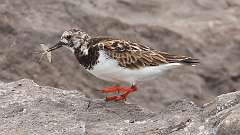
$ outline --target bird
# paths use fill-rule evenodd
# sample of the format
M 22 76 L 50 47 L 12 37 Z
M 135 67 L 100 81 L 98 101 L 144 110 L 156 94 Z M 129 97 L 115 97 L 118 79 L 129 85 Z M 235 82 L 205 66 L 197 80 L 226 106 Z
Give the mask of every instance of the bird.
M 46 50 L 46 52 L 50 52 L 59 48 L 64 47 L 70 50 L 74 54 L 80 65 L 93 75 L 100 79 L 111 82 L 120 83 L 124 82 L 129 84 L 129 86 L 113 86 L 101 89 L 100 91 L 104 93 L 120 92 L 120 95 L 108 96 L 104 99 L 107 101 L 117 101 L 126 100 L 127 96 L 131 93 L 137 91 L 137 82 L 144 81 L 156 77 L 162 73 L 170 69 L 178 67 L 182 65 L 196 65 L 200 60 L 188 56 L 176 55 L 165 52 L 160 51 L 139 43 L 127 40 L 109 37 L 92 37 L 88 34 L 82 30 L 77 28 L 73 28 L 63 32 L 59 41 L 54 45 Z

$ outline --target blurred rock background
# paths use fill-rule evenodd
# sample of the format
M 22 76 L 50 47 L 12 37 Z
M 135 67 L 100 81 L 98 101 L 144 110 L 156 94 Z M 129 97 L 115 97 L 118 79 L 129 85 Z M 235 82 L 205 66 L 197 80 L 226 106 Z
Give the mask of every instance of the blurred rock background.
M 235 91 L 240 89 L 240 0 L 218 0 L 214 1 L 204 0 L 150 0 L 146 1 L 132 0 L 23 0 L 0 0 L 0 80 L 6 82 L 14 81 L 24 78 L 29 78 L 42 85 L 48 85 L 65 89 L 76 89 L 82 92 L 90 98 L 104 98 L 103 94 L 97 92 L 96 90 L 113 84 L 99 80 L 82 69 L 73 55 L 67 49 L 59 49 L 53 53 L 53 63 L 48 63 L 46 59 L 40 63 L 38 62 L 40 55 L 33 53 L 39 50 L 39 43 L 45 43 L 51 45 L 57 42 L 63 31 L 75 27 L 80 28 L 94 36 L 108 36 L 141 42 L 156 49 L 172 53 L 192 56 L 200 59 L 201 64 L 196 67 L 183 67 L 180 69 L 175 69 L 165 74 L 154 80 L 140 83 L 139 86 L 139 91 L 129 96 L 129 101 L 150 109 L 154 111 L 159 111 L 163 109 L 173 101 L 184 98 L 191 100 L 198 104 L 202 104 L 208 102 L 216 96 L 221 94 Z

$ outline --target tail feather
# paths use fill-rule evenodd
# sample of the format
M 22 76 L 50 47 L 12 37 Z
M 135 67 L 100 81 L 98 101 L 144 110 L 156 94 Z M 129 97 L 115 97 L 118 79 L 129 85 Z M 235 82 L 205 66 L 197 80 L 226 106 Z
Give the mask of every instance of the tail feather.
M 186 58 L 182 60 L 181 60 L 178 62 L 184 64 L 189 65 L 195 65 L 199 63 L 199 60 L 195 58 L 187 57 L 189 58 Z
M 179 63 L 187 65 L 195 65 L 199 63 L 199 60 L 195 58 L 193 58 L 186 56 L 175 55 L 163 52 L 159 52 L 166 60 L 168 63 Z

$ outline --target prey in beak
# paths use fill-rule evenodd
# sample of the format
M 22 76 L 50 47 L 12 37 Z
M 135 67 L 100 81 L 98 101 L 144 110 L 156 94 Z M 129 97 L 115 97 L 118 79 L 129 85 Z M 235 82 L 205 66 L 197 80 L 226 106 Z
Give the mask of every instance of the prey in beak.
M 41 61 L 44 55 L 46 55 L 49 62 L 50 64 L 52 60 L 51 59 L 52 55 L 51 57 L 51 51 L 55 50 L 62 47 L 65 43 L 64 43 L 60 41 L 58 43 L 51 47 L 50 48 L 44 44 L 40 44 L 41 46 L 41 48 L 43 52 L 41 54 L 40 60 L 38 61 Z

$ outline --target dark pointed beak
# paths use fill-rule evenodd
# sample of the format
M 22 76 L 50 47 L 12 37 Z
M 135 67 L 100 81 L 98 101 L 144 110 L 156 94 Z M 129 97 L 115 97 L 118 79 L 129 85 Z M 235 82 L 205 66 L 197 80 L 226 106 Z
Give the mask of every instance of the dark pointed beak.
M 59 48 L 63 46 L 64 44 L 65 46 L 65 43 L 61 41 L 58 42 L 58 43 L 48 49 L 47 52 L 50 52 Z

